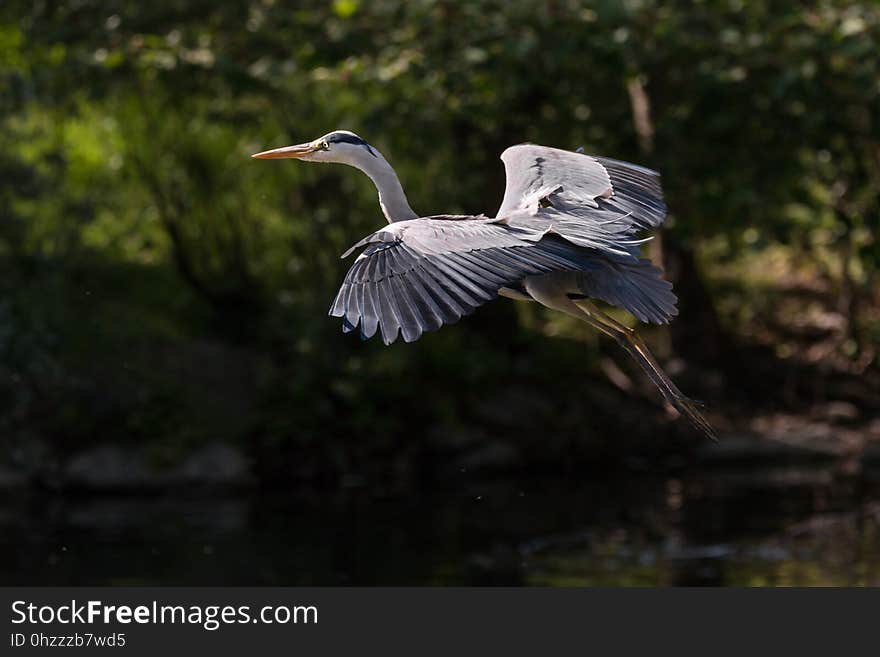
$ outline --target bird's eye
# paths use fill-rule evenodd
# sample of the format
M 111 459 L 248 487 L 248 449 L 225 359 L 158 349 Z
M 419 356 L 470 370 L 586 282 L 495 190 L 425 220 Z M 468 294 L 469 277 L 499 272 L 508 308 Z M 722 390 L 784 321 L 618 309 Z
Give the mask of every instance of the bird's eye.
M 320 148 L 325 151 L 326 151 L 330 150 L 330 146 L 328 142 L 326 141 L 322 141 L 320 145 Z

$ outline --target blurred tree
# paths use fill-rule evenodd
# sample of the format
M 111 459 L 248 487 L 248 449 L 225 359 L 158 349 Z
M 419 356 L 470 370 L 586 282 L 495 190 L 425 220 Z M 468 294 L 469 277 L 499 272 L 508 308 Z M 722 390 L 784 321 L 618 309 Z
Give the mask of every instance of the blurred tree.
M 726 265 L 780 246 L 837 286 L 852 355 L 870 354 L 879 332 L 863 302 L 875 299 L 880 247 L 875 237 L 880 185 L 880 63 L 880 5 L 837 0 L 794 2 L 725 0 L 525 1 L 467 3 L 395 0 L 282 3 L 273 1 L 81 0 L 68 2 L 5 2 L 0 9 L 0 125 L 6 147 L 0 158 L 0 251 L 10 282 L 40 262 L 69 273 L 100 265 L 167 269 L 194 295 L 170 291 L 161 275 L 133 291 L 127 307 L 153 313 L 146 325 L 170 335 L 218 335 L 269 350 L 281 373 L 267 404 L 288 408 L 292 397 L 343 431 L 389 419 L 369 405 L 371 385 L 400 375 L 419 376 L 418 358 L 452 377 L 437 354 L 462 351 L 459 375 L 479 381 L 529 334 L 507 335 L 513 313 L 537 327 L 531 310 L 502 305 L 477 317 L 508 341 L 487 346 L 477 364 L 450 335 L 408 351 L 371 352 L 368 364 L 350 353 L 323 317 L 344 268 L 336 256 L 381 221 L 371 183 L 354 171 L 251 162 L 251 152 L 315 137 L 333 128 L 353 128 L 390 156 L 418 212 L 493 212 L 502 197 L 504 178 L 498 155 L 511 143 L 531 141 L 649 163 L 662 171 L 671 217 L 662 243 L 682 301 L 682 316 L 674 325 L 675 345 L 684 355 L 713 355 L 721 368 L 735 366 L 729 334 L 744 327 L 716 310 L 720 297 L 715 274 Z M 564 319 L 552 318 L 551 330 L 581 337 Z M 77 321 L 55 318 L 47 323 L 70 331 Z M 214 319 L 199 325 L 200 303 Z M 737 298 L 740 307 L 751 304 L 748 290 Z M 36 313 L 40 304 L 21 303 L 24 312 Z M 160 318 L 152 308 L 175 308 Z M 107 347 L 92 336 L 95 352 Z

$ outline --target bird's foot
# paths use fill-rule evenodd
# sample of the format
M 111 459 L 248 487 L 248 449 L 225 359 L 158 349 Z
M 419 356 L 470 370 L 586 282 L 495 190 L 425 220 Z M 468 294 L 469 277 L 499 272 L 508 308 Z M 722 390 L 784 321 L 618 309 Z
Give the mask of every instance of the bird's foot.
M 672 406 L 694 426 L 714 442 L 718 442 L 718 438 L 714 429 L 699 410 L 706 407 L 704 403 L 689 398 L 679 393 L 669 400 Z

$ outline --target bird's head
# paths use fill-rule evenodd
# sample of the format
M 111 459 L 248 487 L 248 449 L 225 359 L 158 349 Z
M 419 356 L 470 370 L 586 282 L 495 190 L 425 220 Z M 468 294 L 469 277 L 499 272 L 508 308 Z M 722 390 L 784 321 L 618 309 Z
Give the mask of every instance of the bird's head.
M 335 130 L 313 141 L 266 151 L 254 154 L 252 158 L 265 159 L 272 159 L 293 158 L 311 162 L 333 162 L 353 165 L 367 157 L 379 158 L 378 152 L 365 141 L 354 133 L 346 130 Z

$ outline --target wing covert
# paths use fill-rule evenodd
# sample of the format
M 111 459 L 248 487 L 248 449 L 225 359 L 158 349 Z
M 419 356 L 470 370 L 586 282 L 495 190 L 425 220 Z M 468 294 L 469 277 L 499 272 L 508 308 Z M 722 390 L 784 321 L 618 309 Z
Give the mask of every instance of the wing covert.
M 573 200 L 578 198 L 582 203 L 598 207 L 595 199 L 612 194 L 612 182 L 605 168 L 590 156 L 558 149 L 531 144 L 521 144 L 507 149 L 500 155 L 505 166 L 507 183 L 503 200 L 498 212 L 499 217 L 517 210 L 536 210 L 541 200 L 549 194 L 561 193 Z
M 659 226 L 667 215 L 658 173 L 644 167 L 616 160 L 530 144 L 509 147 L 501 156 L 505 166 L 507 183 L 504 197 L 497 216 L 511 225 L 536 229 L 542 225 L 575 244 L 624 256 L 633 253 L 632 247 L 643 241 L 632 238 L 638 231 Z

